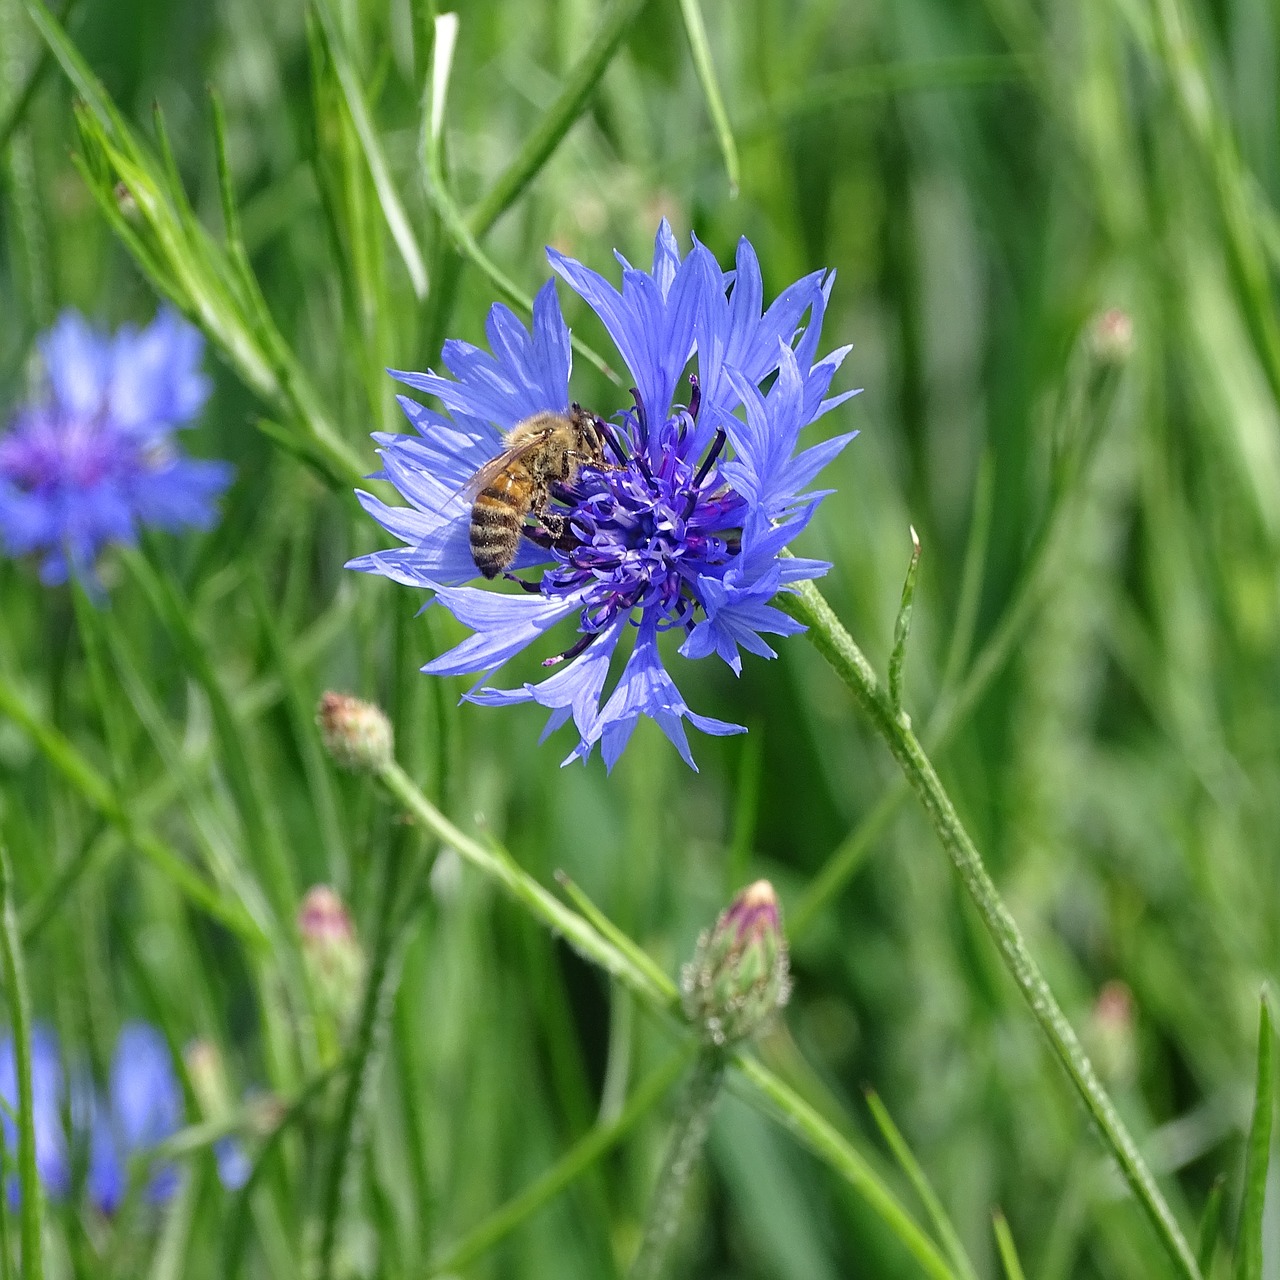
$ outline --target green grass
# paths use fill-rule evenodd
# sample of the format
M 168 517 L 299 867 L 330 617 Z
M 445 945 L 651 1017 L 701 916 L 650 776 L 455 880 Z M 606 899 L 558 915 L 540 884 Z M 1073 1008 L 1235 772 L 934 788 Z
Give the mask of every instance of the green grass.
M 65 27 L 36 0 L 0 1 L 0 407 L 22 399 L 34 336 L 69 304 L 110 325 L 147 320 L 164 294 L 206 329 L 217 389 L 191 447 L 238 466 L 219 530 L 108 557 L 109 607 L 39 587 L 30 565 L 0 562 L 0 818 L 31 1009 L 101 1072 L 124 1019 L 148 1018 L 179 1048 L 202 1037 L 222 1055 L 233 1111 L 203 1118 L 189 1097 L 182 1192 L 161 1216 L 136 1203 L 109 1223 L 70 1203 L 43 1205 L 46 1277 L 311 1277 L 330 1248 L 334 1276 L 590 1277 L 624 1275 L 638 1244 L 688 1049 L 665 986 L 734 888 L 768 876 L 790 914 L 796 990 L 782 1026 L 730 1075 L 676 1245 L 673 1276 L 1118 1278 L 1175 1274 L 1145 1216 L 1122 1183 L 874 727 L 812 645 L 797 637 L 741 675 L 675 660 L 676 681 L 698 711 L 751 725 L 747 738 L 696 740 L 697 776 L 645 725 L 616 768 L 558 769 L 567 744 L 538 745 L 539 713 L 454 705 L 466 685 L 416 672 L 463 633 L 407 590 L 340 568 L 379 541 L 350 488 L 375 462 L 368 433 L 400 424 L 386 368 L 436 365 L 445 336 L 480 340 L 489 303 L 532 296 L 551 243 L 606 271 L 613 247 L 642 262 L 662 213 L 728 263 L 741 233 L 757 246 L 770 292 L 823 265 L 839 268 L 824 345 L 855 344 L 839 383 L 866 389 L 821 430 L 860 429 L 800 550 L 833 562 L 821 591 L 886 681 L 914 525 L 921 543 L 901 701 L 1065 1013 L 1078 1031 L 1187 1238 L 1213 1246 L 1214 1276 L 1270 1274 L 1280 1239 L 1264 1194 L 1273 1071 L 1259 1044 L 1258 992 L 1280 974 L 1280 335 L 1273 288 L 1280 257 L 1280 17 L 1248 0 L 899 2 L 547 0 L 459 5 L 457 31 L 425 0 L 75 4 Z M 292 921 L 299 899 L 322 880 L 350 901 L 367 949 L 390 939 L 385 998 L 335 1062 L 318 1025 Z M 319 748 L 313 705 L 327 687 L 376 699 L 393 718 L 407 792 L 336 772 Z M 570 306 L 583 402 L 614 406 L 621 394 L 590 359 L 609 345 L 593 319 Z M 246 1192 L 224 1192 L 206 1150 L 226 1121 L 242 1124 L 257 1168 Z M 1090 346 L 1093 318 L 1113 305 L 1133 316 L 1133 357 L 1102 381 Z M 33 1222 L 0 1211 L 0 1275 L 13 1274 Z M 1117 980 L 1131 992 L 1132 1025 L 1106 1024 L 1098 993 Z M 472 852 L 435 839 L 432 812 L 451 820 Z M 276 1094 L 273 1128 L 250 1090 Z

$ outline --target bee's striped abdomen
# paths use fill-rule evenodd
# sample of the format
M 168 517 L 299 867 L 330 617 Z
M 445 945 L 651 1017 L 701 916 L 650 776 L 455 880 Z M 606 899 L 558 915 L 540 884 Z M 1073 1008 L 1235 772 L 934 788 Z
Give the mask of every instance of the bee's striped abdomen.
M 532 488 L 523 476 L 508 469 L 477 495 L 473 506 L 469 534 L 470 549 L 476 566 L 486 578 L 495 578 L 513 561 L 517 553 L 524 514 L 528 507 Z

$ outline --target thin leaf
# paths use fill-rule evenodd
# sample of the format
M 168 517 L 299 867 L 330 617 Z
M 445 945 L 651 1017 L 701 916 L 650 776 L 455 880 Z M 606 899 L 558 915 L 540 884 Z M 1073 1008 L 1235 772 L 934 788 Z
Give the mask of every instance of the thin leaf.
M 739 160 L 737 147 L 717 78 L 705 26 L 697 0 L 680 0 L 680 8 L 689 42 L 697 76 L 705 98 L 727 174 L 730 198 L 736 198 L 739 187 Z
M 1273 1032 L 1268 1002 L 1264 992 L 1260 1004 L 1254 1115 L 1247 1144 L 1244 1180 L 1244 1191 L 1239 1220 L 1237 1259 L 1235 1273 L 1237 1280 L 1262 1280 L 1262 1241 L 1263 1216 L 1273 1117 L 1274 1075 Z
M 1201 1273 L 1207 1279 L 1210 1275 L 1222 1224 L 1225 1183 L 1225 1174 L 1220 1173 L 1211 1187 L 1201 1220 L 1197 1246 L 1197 1259 Z
M 998 1249 L 1006 1280 L 1026 1280 L 1024 1270 L 1019 1259 L 1009 1226 L 1003 1213 L 998 1209 L 993 1212 L 993 1225 Z
M 358 76 L 326 0 L 312 0 L 327 54 L 332 63 L 349 114 L 362 148 L 385 220 L 407 269 L 416 297 L 420 300 L 426 297 L 428 290 L 427 272 L 420 249 L 392 178 L 380 140 L 363 95 Z
M 875 1121 L 898 1163 L 908 1178 L 934 1226 L 937 1235 L 957 1275 L 964 1280 L 977 1280 L 976 1273 L 942 1204 L 924 1172 L 875 1091 L 868 1090 L 865 1096 Z
M 899 611 L 895 623 L 893 648 L 889 664 L 889 691 L 891 704 L 896 714 L 902 714 L 902 677 L 907 642 L 909 638 L 916 581 L 921 551 L 921 544 L 915 529 L 911 526 L 910 533 L 913 549 L 903 587 Z

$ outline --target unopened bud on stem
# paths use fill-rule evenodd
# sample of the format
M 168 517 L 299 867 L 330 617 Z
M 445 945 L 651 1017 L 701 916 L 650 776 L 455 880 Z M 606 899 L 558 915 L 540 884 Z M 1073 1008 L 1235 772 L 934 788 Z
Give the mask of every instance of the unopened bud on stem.
M 305 966 L 317 999 L 322 1009 L 341 1030 L 353 1016 L 362 989 L 365 960 L 349 911 L 336 891 L 325 885 L 317 885 L 308 890 L 298 910 L 297 924 Z
M 1133 320 L 1129 313 L 1119 308 L 1110 308 L 1094 319 L 1090 337 L 1094 355 L 1103 364 L 1119 366 L 1127 362 L 1133 353 L 1134 345 L 1134 331 Z
M 349 695 L 326 691 L 320 702 L 317 717 L 326 749 L 340 766 L 355 772 L 377 772 L 391 763 L 393 752 L 393 735 L 390 723 L 380 708 Z
M 738 893 L 712 929 L 702 932 L 692 961 L 683 968 L 681 986 L 686 1014 L 702 1031 L 707 1040 L 718 1046 L 726 1046 L 756 1034 L 787 1001 L 791 988 L 786 940 L 782 930 L 780 907 L 770 882 L 761 879 Z

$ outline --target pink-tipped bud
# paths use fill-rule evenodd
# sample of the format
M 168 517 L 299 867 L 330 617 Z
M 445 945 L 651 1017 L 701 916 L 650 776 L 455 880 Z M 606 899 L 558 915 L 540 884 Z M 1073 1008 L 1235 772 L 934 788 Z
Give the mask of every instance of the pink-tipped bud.
M 320 702 L 317 717 L 325 747 L 338 765 L 355 772 L 377 772 L 391 763 L 393 752 L 393 735 L 390 723 L 380 708 L 349 695 L 326 691 Z
M 1113 1087 L 1130 1084 L 1136 1073 L 1138 1061 L 1134 998 L 1131 989 L 1122 980 L 1111 980 L 1104 984 L 1099 993 L 1086 1028 L 1087 1046 L 1103 1079 Z
M 683 967 L 681 983 L 685 1012 L 713 1045 L 728 1045 L 754 1035 L 764 1027 L 789 998 L 791 988 L 787 947 L 782 927 L 780 907 L 771 883 L 761 879 L 738 893 L 713 927 L 700 935 L 692 962 Z
M 308 890 L 298 910 L 297 924 L 304 962 L 320 1010 L 334 1020 L 338 1027 L 344 1027 L 354 1012 L 362 990 L 365 960 L 349 911 L 340 896 L 330 886 L 318 885 Z
M 1132 318 L 1129 313 L 1119 308 L 1110 308 L 1094 319 L 1090 337 L 1094 355 L 1101 363 L 1118 366 L 1127 362 L 1133 353 L 1134 345 L 1134 327 Z

